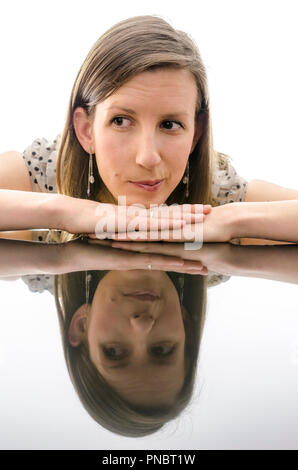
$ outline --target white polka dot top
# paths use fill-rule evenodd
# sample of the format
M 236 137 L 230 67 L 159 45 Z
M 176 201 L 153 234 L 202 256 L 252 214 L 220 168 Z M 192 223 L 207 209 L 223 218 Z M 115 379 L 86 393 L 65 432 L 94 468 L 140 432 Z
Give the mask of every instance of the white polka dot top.
M 62 134 L 58 134 L 53 140 L 48 140 L 43 137 L 35 139 L 24 151 L 22 155 L 27 166 L 32 186 L 32 191 L 37 192 L 57 192 L 56 179 L 56 163 L 60 138 Z M 248 183 L 244 178 L 238 175 L 228 158 L 224 158 L 224 154 L 220 153 L 212 180 L 212 193 L 214 205 L 222 205 L 227 203 L 244 201 L 245 194 Z M 53 279 L 48 279 L 50 275 L 41 275 L 35 276 L 31 275 L 22 277 L 29 287 L 34 292 L 42 292 L 46 289 L 53 293 Z M 209 272 L 207 279 L 207 283 L 208 287 L 214 286 L 228 280 L 230 276 Z M 36 231 L 33 236 L 33 241 L 43 241 L 48 231 Z M 239 239 L 234 239 L 232 243 L 239 244 Z
M 57 150 L 61 135 L 60 134 L 52 141 L 47 140 L 44 138 L 38 138 L 29 146 L 25 150 L 22 155 L 26 163 L 31 181 L 32 191 L 37 192 L 57 192 L 56 181 L 56 168 Z

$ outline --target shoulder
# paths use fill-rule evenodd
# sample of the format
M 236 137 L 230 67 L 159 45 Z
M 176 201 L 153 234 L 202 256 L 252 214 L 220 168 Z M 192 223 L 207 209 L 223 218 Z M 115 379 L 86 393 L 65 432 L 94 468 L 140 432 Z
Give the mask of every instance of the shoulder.
M 221 205 L 234 202 L 243 202 L 245 197 L 248 181 L 237 173 L 234 167 L 234 163 L 231 163 L 232 158 L 224 153 L 215 152 L 215 158 L 213 168 L 214 166 L 212 177 L 212 194 L 215 205 Z
M 31 292 L 37 292 L 41 293 L 47 290 L 52 294 L 54 294 L 54 275 L 46 274 L 40 274 L 38 275 L 25 275 L 21 277 L 23 281 L 28 287 Z
M 32 191 L 43 192 L 57 192 L 56 179 L 56 164 L 59 144 L 61 135 L 59 133 L 54 139 L 50 140 L 43 137 L 37 138 L 23 151 L 22 155 L 25 161 L 31 181 Z
M 229 280 L 231 276 L 227 276 L 222 274 L 216 273 L 209 271 L 208 275 L 207 276 L 207 286 L 208 288 L 211 287 L 218 285 Z

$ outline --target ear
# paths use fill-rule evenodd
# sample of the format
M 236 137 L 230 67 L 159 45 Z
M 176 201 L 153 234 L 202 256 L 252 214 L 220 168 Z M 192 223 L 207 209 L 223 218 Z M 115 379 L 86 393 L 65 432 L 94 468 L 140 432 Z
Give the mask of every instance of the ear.
M 204 116 L 201 112 L 198 117 L 196 121 L 196 125 L 195 130 L 193 141 L 190 153 L 192 153 L 198 142 L 203 132 L 204 126 Z
M 77 107 L 73 114 L 73 123 L 76 135 L 80 143 L 84 150 L 88 153 L 94 153 L 94 149 L 92 129 L 92 123 L 85 110 L 81 107 Z
M 82 306 L 77 309 L 73 316 L 69 327 L 68 336 L 69 341 L 71 345 L 75 347 L 79 346 L 85 336 L 87 328 L 87 316 L 88 318 L 87 309 L 87 304 L 83 304 Z

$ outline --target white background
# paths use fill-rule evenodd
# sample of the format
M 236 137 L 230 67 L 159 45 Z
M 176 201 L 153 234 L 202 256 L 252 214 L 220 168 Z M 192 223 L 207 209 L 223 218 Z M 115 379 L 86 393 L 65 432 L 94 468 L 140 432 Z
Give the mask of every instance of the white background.
M 1 61 L 0 84 L 0 151 L 15 150 L 21 151 L 37 137 L 53 138 L 62 130 L 71 89 L 78 70 L 92 45 L 105 30 L 117 22 L 131 16 L 157 13 L 177 28 L 188 32 L 197 43 L 208 72 L 215 148 L 232 156 L 237 172 L 247 179 L 260 178 L 297 190 L 298 157 L 297 144 L 298 65 L 297 52 L 298 37 L 296 1 L 252 0 L 154 1 L 146 2 L 122 1 L 103 2 L 99 0 L 19 1 L 11 0 L 0 5 L 0 33 Z M 293 359 L 297 352 L 297 286 L 263 280 L 234 279 L 210 292 L 209 303 L 211 312 L 206 328 L 200 372 L 206 385 L 196 416 L 192 407 L 178 423 L 170 427 L 173 437 L 159 436 L 137 440 L 121 438 L 99 429 L 82 408 L 68 378 L 63 358 L 54 300 L 49 293 L 31 294 L 22 281 L 0 282 L 1 306 L 0 364 L 2 386 L 0 448 L 89 448 L 94 449 L 157 448 L 297 448 L 297 361 Z
M 54 138 L 62 130 L 72 86 L 80 66 L 94 42 L 108 28 L 117 22 L 131 16 L 147 14 L 159 14 L 177 28 L 188 32 L 196 41 L 207 69 L 209 81 L 215 148 L 232 156 L 235 167 L 239 174 L 249 180 L 256 178 L 270 181 L 297 190 L 298 156 L 297 144 L 298 72 L 297 48 L 298 40 L 297 15 L 297 1 L 293 0 L 207 0 L 168 1 L 152 0 L 148 2 L 114 0 L 108 3 L 97 0 L 22 1 L 10 0 L 10 2 L 1 2 L 0 15 L 1 70 L 0 77 L 0 152 L 11 150 L 23 151 L 36 137 Z

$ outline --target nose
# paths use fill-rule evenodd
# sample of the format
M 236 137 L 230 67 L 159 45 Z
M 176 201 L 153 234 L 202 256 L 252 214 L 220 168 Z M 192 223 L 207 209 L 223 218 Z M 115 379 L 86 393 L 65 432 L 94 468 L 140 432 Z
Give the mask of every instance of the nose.
M 130 320 L 131 325 L 135 331 L 141 333 L 146 334 L 150 332 L 155 322 L 154 318 L 151 314 L 146 312 L 141 312 L 143 313 L 135 313 L 131 315 Z
M 156 137 L 151 133 L 146 133 L 146 135 L 142 135 L 138 144 L 137 154 L 136 159 L 136 163 L 148 169 L 152 169 L 153 168 L 160 163 L 161 159 L 156 145 Z

